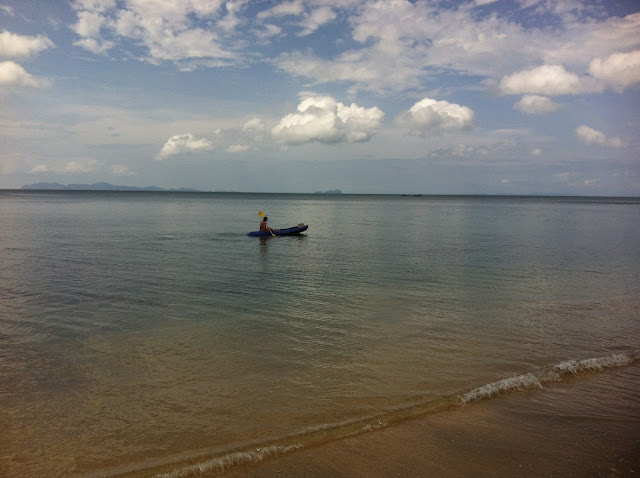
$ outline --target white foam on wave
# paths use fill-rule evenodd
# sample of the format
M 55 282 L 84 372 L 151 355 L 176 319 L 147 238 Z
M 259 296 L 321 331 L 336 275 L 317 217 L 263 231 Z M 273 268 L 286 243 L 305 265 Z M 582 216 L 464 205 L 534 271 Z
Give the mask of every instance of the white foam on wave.
M 463 404 L 466 404 L 478 400 L 495 396 L 509 391 L 529 389 L 534 387 L 543 388 L 537 377 L 531 373 L 527 374 L 503 379 L 483 386 L 466 393 L 460 397 Z
M 554 366 L 524 374 L 499 380 L 474 389 L 459 396 L 458 405 L 464 405 L 477 401 L 516 391 L 530 390 L 537 388 L 542 389 L 544 384 L 557 381 L 561 381 L 563 376 L 570 374 L 576 375 L 594 372 L 600 372 L 610 368 L 628 365 L 640 360 L 640 349 L 627 353 L 615 354 L 610 356 L 564 361 Z M 288 453 L 304 447 L 303 443 L 296 443 L 288 446 L 272 445 L 245 451 L 239 451 L 216 457 L 191 465 L 178 468 L 168 473 L 156 475 L 156 478 L 186 478 L 207 473 L 223 473 L 233 467 L 260 462 L 265 459 Z M 367 420 L 350 420 L 337 424 L 325 424 L 306 429 L 305 433 L 314 436 L 331 430 L 342 429 L 340 436 L 344 437 L 359 433 L 369 432 L 388 426 L 388 421 L 381 417 L 371 417 Z
M 240 451 L 217 457 L 192 465 L 186 467 L 180 468 L 168 473 L 156 475 L 156 478 L 184 478 L 214 471 L 223 472 L 227 469 L 234 466 L 259 462 L 266 458 L 283 454 L 302 448 L 302 444 L 299 443 L 294 445 L 284 446 L 273 445 L 246 451 Z
M 572 360 L 563 362 L 554 366 L 553 371 L 560 374 L 564 374 L 571 373 L 575 375 L 584 372 L 591 372 L 602 371 L 608 368 L 623 366 L 628 365 L 634 361 L 633 357 L 625 354 L 615 354 L 615 355 L 603 357 L 585 359 L 580 361 Z
M 622 353 L 609 356 L 565 361 L 554 366 L 549 369 L 545 369 L 523 375 L 503 379 L 472 390 L 459 397 L 463 405 L 475 401 L 496 396 L 503 393 L 534 388 L 543 388 L 543 383 L 562 380 L 562 376 L 569 374 L 577 375 L 590 372 L 600 372 L 610 368 L 626 366 L 640 359 L 640 350 L 635 350 L 626 354 Z

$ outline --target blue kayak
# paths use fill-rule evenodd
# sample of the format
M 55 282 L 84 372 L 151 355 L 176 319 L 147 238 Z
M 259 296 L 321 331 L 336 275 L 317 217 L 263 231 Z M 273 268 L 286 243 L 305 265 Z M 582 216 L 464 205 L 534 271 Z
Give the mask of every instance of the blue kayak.
M 309 225 L 300 224 L 300 225 L 293 227 L 282 229 L 277 229 L 272 232 L 266 231 L 256 231 L 250 232 L 246 235 L 253 237 L 271 237 L 272 235 L 279 236 L 297 235 L 307 230 Z

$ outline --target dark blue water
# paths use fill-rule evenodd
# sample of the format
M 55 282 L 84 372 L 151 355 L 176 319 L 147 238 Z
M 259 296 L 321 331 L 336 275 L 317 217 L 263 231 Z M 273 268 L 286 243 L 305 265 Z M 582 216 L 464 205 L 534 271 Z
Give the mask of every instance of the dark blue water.
M 618 198 L 448 197 L 275 195 L 264 194 L 0 191 L 0 414 L 5 432 L 0 439 L 0 471 L 9 476 L 53 474 L 106 474 L 195 457 L 223 456 L 250 446 L 290 446 L 314 441 L 329 428 L 339 435 L 375 423 L 391 423 L 395 416 L 479 395 L 513 386 L 503 380 L 515 377 L 516 386 L 529 386 L 527 373 L 544 382 L 550 373 L 587 370 L 589 358 L 606 367 L 636 361 L 640 342 L 640 199 Z M 268 215 L 271 228 L 310 224 L 304 236 L 260 239 L 245 236 L 258 228 L 260 209 Z

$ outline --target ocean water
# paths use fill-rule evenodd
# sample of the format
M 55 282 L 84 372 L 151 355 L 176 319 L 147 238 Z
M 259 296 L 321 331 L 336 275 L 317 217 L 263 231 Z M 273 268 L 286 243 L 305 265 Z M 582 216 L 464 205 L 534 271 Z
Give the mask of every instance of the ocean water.
M 479 197 L 110 192 L 0 191 L 0 473 L 4 476 L 108 476 L 116 474 L 190 476 L 202 470 L 224 471 L 245 462 L 382 427 L 404 420 L 523 389 L 545 387 L 555 381 L 623 366 L 640 367 L 640 198 Z M 271 228 L 310 225 L 304 236 L 258 239 L 245 234 L 258 228 L 260 209 L 268 215 Z M 602 391 L 602 400 L 616 400 Z

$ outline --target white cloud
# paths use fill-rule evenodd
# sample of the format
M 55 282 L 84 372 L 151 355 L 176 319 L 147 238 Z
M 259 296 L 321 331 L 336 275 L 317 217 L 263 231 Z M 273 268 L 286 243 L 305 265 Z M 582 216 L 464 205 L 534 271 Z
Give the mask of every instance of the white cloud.
M 40 35 L 34 37 L 15 34 L 8 31 L 0 32 L 0 57 L 27 57 L 38 53 L 56 45 L 46 36 Z
M 297 108 L 298 112 L 286 115 L 272 130 L 272 134 L 277 140 L 287 144 L 301 144 L 315 141 L 325 143 L 352 142 L 360 142 L 369 140 L 381 124 L 384 114 L 378 107 L 366 108 L 352 103 L 349 107 L 329 96 L 305 96 Z
M 212 149 L 212 144 L 205 138 L 196 139 L 192 134 L 184 134 L 180 135 L 176 135 L 168 139 L 161 150 L 157 158 L 161 160 L 171 156 L 202 151 L 206 151 Z
M 9 16 L 15 16 L 15 13 L 12 7 L 8 5 L 0 5 L 0 11 Z
M 504 94 L 528 94 L 552 96 L 583 93 L 584 87 L 579 77 L 575 74 L 566 71 L 562 65 L 544 65 L 533 69 L 520 71 L 504 77 L 500 83 L 500 91 Z
M 585 125 L 581 125 L 576 129 L 576 133 L 581 140 L 586 144 L 598 144 L 602 145 L 606 144 L 606 136 L 601 132 L 591 128 Z
M 97 54 L 125 50 L 124 55 L 152 63 L 173 62 L 181 70 L 242 64 L 260 59 L 263 52 L 251 51 L 251 44 L 262 45 L 280 40 L 290 34 L 311 35 L 321 27 L 339 19 L 350 26 L 353 48 L 328 57 L 288 49 L 274 60 L 279 68 L 293 75 L 308 78 L 317 84 L 340 81 L 352 83 L 352 91 L 363 89 L 375 91 L 422 89 L 440 74 L 497 80 L 503 77 L 505 94 L 535 94 L 547 96 L 582 93 L 595 88 L 587 82 L 592 77 L 579 77 L 567 71 L 585 72 L 593 58 L 609 58 L 613 53 L 631 51 L 639 47 L 640 13 L 619 17 L 603 18 L 578 2 L 555 0 L 532 5 L 522 0 L 509 9 L 501 9 L 498 0 L 480 0 L 444 3 L 407 0 L 378 0 L 366 2 L 350 0 L 292 0 L 280 2 L 264 2 L 209 0 L 103 0 L 75 0 L 72 4 L 78 16 L 72 28 L 78 36 L 75 44 Z M 521 84 L 522 77 L 508 78 L 513 72 L 532 73 L 531 66 L 543 64 L 562 69 L 558 78 L 529 78 L 528 85 Z M 522 15 L 514 11 L 520 7 L 532 22 L 544 18 L 550 26 L 541 28 L 523 26 Z M 488 14 L 479 16 L 478 7 Z M 607 77 L 614 82 L 614 72 Z
M 118 176 L 134 176 L 137 174 L 136 173 L 130 170 L 127 166 L 121 165 L 115 165 L 113 166 L 112 167 L 112 171 L 113 175 Z
M 330 8 L 325 6 L 314 10 L 302 21 L 301 25 L 305 29 L 299 34 L 302 36 L 310 35 L 323 25 L 333 21 L 338 15 Z
M 240 16 L 243 9 L 248 2 L 248 0 L 230 0 L 226 2 L 225 6 L 227 13 L 219 22 L 218 25 L 224 30 L 228 32 L 232 32 L 245 21 Z
M 589 70 L 592 76 L 619 89 L 623 89 L 627 87 L 640 82 L 640 50 L 636 50 L 629 53 L 615 53 L 603 60 L 599 58 L 594 59 L 589 66 Z
M 47 86 L 49 85 L 49 81 L 45 79 L 35 77 L 30 74 L 20 65 L 12 61 L 0 62 L 0 87 L 34 87 Z
M 82 37 L 96 37 L 100 35 L 100 32 L 103 26 L 107 25 L 107 19 L 100 13 L 89 11 L 80 11 L 77 15 L 77 21 L 75 25 L 73 25 L 72 30 L 78 35 Z
M 73 5 L 77 12 L 77 21 L 71 28 L 80 38 L 73 43 L 94 53 L 104 53 L 125 40 L 131 40 L 146 50 L 149 54 L 141 59 L 154 64 L 164 61 L 171 61 L 177 64 L 180 69 L 189 70 L 201 65 L 210 66 L 218 66 L 230 63 L 237 55 L 234 51 L 245 45 L 240 41 L 233 41 L 230 35 L 235 27 L 242 22 L 236 16 L 246 1 L 227 2 L 226 7 L 227 15 L 221 16 L 223 2 L 194 0 L 175 2 L 160 2 L 153 0 L 126 0 L 119 5 L 114 1 L 76 0 Z M 193 26 L 200 23 L 204 26 Z
M 259 40 L 265 41 L 271 38 L 282 34 L 282 28 L 276 25 L 270 24 L 265 24 L 259 28 L 254 32 Z
M 412 70 L 410 75 L 406 74 L 406 70 L 396 64 L 397 68 L 393 68 L 393 64 L 397 59 L 389 58 L 388 69 L 385 64 L 372 59 L 370 52 L 364 51 L 344 53 L 334 60 L 321 59 L 307 53 L 293 52 L 281 54 L 276 61 L 277 66 L 284 71 L 295 76 L 311 78 L 318 83 L 325 83 L 343 81 L 352 82 L 377 91 L 387 88 L 394 89 L 405 89 L 408 85 L 417 86 L 416 72 Z
M 396 123 L 402 126 L 409 127 L 412 131 L 424 134 L 430 131 L 462 130 L 472 128 L 474 120 L 474 112 L 468 107 L 445 101 L 439 101 L 429 98 L 425 98 L 415 104 L 406 112 L 399 115 L 396 119 Z
M 304 5 L 302 0 L 295 0 L 290 2 L 284 2 L 280 3 L 269 9 L 262 11 L 257 15 L 258 19 L 263 19 L 273 17 L 278 17 L 287 16 L 291 15 L 296 16 L 300 15 L 304 13 Z
M 540 57 L 547 63 L 569 65 L 576 69 L 586 69 L 593 58 L 598 57 L 603 58 L 617 52 L 631 51 L 638 48 L 639 44 L 640 24 L 640 12 L 621 17 L 613 16 L 604 19 L 586 16 L 581 19 L 573 18 L 566 18 L 562 19 L 561 27 L 555 31 L 541 30 L 539 35 L 547 37 L 547 45 L 542 45 L 544 54 Z M 575 6 L 580 4 L 577 2 L 571 2 Z
M 263 121 L 259 118 L 253 118 L 249 120 L 242 127 L 243 131 L 256 132 L 261 132 L 265 129 L 265 125 Z
M 52 169 L 46 165 L 42 164 L 38 165 L 37 165 L 31 169 L 30 173 L 35 174 L 39 174 L 52 172 Z
M 239 153 L 248 151 L 250 148 L 248 145 L 236 144 L 232 145 L 231 145 L 227 148 L 227 152 L 234 153 Z
M 114 47 L 115 43 L 108 41 L 99 41 L 93 38 L 84 38 L 73 42 L 73 46 L 78 46 L 85 49 L 90 52 L 96 54 L 104 54 L 109 50 Z
M 33 174 L 52 173 L 65 174 L 65 175 L 84 174 L 95 171 L 100 166 L 100 162 L 94 159 L 86 159 L 84 160 L 72 160 L 58 166 L 51 166 L 43 164 L 39 164 L 32 168 L 30 172 Z
M 491 0 L 479 0 L 475 2 L 495 11 L 490 15 L 477 16 L 475 4 L 468 2 L 458 3 L 456 7 L 447 9 L 441 3 L 396 0 L 364 2 L 352 11 L 338 13 L 340 18 L 347 18 L 353 27 L 352 38 L 358 45 L 331 58 L 316 56 L 311 52 L 289 51 L 277 58 L 277 65 L 283 70 L 293 75 L 308 78 L 317 83 L 344 81 L 354 84 L 354 88 L 377 91 L 422 88 L 433 80 L 434 76 L 442 74 L 499 79 L 511 73 L 528 69 L 534 64 L 565 65 L 575 71 L 584 71 L 593 57 L 601 53 L 611 54 L 612 48 L 637 47 L 640 30 L 640 15 L 607 19 L 591 18 L 584 12 L 579 16 L 566 13 L 571 9 L 557 9 L 541 3 L 531 15 L 550 15 L 559 22 L 557 26 L 542 29 L 524 27 L 520 20 L 512 22 L 513 11 L 489 4 Z M 593 89 L 593 85 L 581 84 L 588 79 L 581 79 L 563 70 L 564 74 L 563 82 L 543 89 L 538 86 L 531 91 L 518 91 L 517 95 L 525 93 L 551 95 L 553 90 L 567 91 L 574 94 Z
M 75 0 L 72 5 L 74 9 L 83 10 L 94 10 L 99 12 L 103 12 L 107 10 L 116 6 L 116 0 Z
M 73 42 L 73 45 L 83 48 L 95 54 L 103 54 L 115 46 L 115 42 L 102 39 L 102 29 L 109 26 L 109 20 L 103 15 L 106 10 L 116 6 L 109 2 L 102 4 L 99 2 L 84 2 L 76 1 L 76 8 L 87 8 L 90 10 L 82 10 L 77 13 L 77 22 L 70 28 L 81 38 Z
M 67 162 L 64 166 L 59 172 L 68 174 L 87 173 L 91 172 L 97 169 L 99 165 L 98 161 L 94 159 L 90 159 L 86 160 L 76 160 Z
M 617 137 L 613 138 L 607 138 L 604 133 L 601 132 L 585 125 L 582 125 L 575 129 L 576 134 L 582 142 L 588 145 L 594 145 L 607 146 L 616 148 L 620 148 L 626 146 L 627 142 L 621 138 Z
M 557 110 L 561 106 L 554 102 L 549 98 L 545 96 L 533 95 L 526 95 L 521 98 L 519 102 L 514 105 L 514 109 L 527 114 L 545 114 Z

